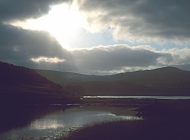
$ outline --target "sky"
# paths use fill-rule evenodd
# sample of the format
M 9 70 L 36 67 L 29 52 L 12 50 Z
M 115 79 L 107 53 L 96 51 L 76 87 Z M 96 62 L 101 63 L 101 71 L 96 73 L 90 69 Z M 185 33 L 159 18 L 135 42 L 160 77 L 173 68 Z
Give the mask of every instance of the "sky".
M 186 0 L 97 0 L 33 0 L 29 1 L 25 0 L 0 0 L 0 61 L 6 62 L 35 69 L 56 70 L 56 71 L 73 72 L 85 74 L 105 75 L 133 71 L 152 69 L 169 66 L 174 66 L 186 70 L 190 70 L 190 1 Z

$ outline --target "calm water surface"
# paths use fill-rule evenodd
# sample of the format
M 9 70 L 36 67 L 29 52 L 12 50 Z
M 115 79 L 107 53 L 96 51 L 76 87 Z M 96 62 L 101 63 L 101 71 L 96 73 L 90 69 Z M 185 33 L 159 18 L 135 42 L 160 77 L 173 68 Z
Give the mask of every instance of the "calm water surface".
M 16 110 L 14 109 L 4 110 L 4 115 L 1 109 L 3 115 L 0 119 L 1 124 L 0 135 L 0 139 L 5 140 L 14 139 L 12 140 L 29 139 L 55 139 L 60 137 L 65 136 L 69 133 L 69 131 L 77 129 L 86 125 L 91 125 L 97 123 L 109 121 L 122 120 L 131 121 L 142 120 L 142 118 L 135 116 L 134 108 L 125 107 L 119 108 L 121 107 L 99 106 L 76 106 L 60 107 L 56 108 L 52 107 L 41 107 L 37 106 L 33 107 L 26 107 L 25 105 L 24 109 L 18 106 Z
M 108 99 L 106 98 L 119 99 L 159 99 L 174 100 L 180 100 L 178 99 L 183 100 L 189 100 L 190 98 L 190 96 L 84 96 L 81 98 L 103 98 Z

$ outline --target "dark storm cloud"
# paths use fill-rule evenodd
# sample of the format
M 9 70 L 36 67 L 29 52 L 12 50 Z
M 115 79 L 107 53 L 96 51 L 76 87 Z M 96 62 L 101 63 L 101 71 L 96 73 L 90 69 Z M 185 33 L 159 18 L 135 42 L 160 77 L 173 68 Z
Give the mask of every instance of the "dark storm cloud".
M 36 18 L 44 14 L 47 14 L 49 10 L 50 7 L 48 6 L 58 4 L 62 2 L 67 2 L 70 0 L 0 0 L 0 21 L 15 20 L 22 20 L 28 18 Z
M 23 30 L 23 29 L 8 25 L 3 24 L 3 22 L 18 20 L 23 20 L 31 18 L 36 18 L 48 13 L 50 9 L 50 6 L 58 4 L 65 2 L 71 2 L 71 0 L 28 0 L 30 1 L 24 0 L 0 0 L 0 60 L 16 64 L 27 66 L 32 68 L 39 67 L 39 65 L 49 67 L 50 64 L 44 62 L 36 63 L 30 60 L 33 58 L 45 57 L 49 58 L 53 58 L 55 57 L 59 59 L 68 60 L 63 63 L 66 69 L 71 67 L 68 61 L 72 60 L 68 51 L 62 48 L 59 44 L 48 32 L 42 31 Z M 59 65 L 56 66 L 59 67 Z
M 88 50 L 78 50 L 74 52 L 73 53 L 74 59 L 77 64 L 82 67 L 87 69 L 94 70 L 101 70 L 105 71 L 120 70 L 124 68 L 122 67 L 132 67 L 137 66 L 142 67 L 146 67 L 150 65 L 156 65 L 157 63 L 157 59 L 160 55 L 160 54 L 146 50 L 142 48 L 134 49 L 126 45 L 113 45 L 115 46 L 99 47 Z
M 72 58 L 70 54 L 67 50 L 62 48 L 61 46 L 48 32 L 42 31 L 23 30 L 23 29 L 8 25 L 3 24 L 3 22 L 18 20 L 23 20 L 31 18 L 36 18 L 48 13 L 50 6 L 58 4 L 65 2 L 71 2 L 71 0 L 33 0 L 29 1 L 25 0 L 0 0 L 0 61 L 3 61 L 32 68 L 51 69 L 65 71 L 75 71 L 75 67 L 72 62 Z M 55 57 L 64 61 L 60 63 L 50 63 L 41 61 L 38 63 L 32 61 L 32 58 L 41 58 L 39 57 L 54 58 Z
M 70 57 L 68 52 L 60 46 L 56 40 L 49 33 L 40 31 L 33 31 L 23 30 L 23 29 L 7 25 L 1 24 L 0 25 L 0 31 L 1 35 L 0 40 L 0 60 L 18 61 L 29 60 L 32 58 L 41 57 L 41 56 L 48 57 L 57 57 L 61 59 L 65 59 Z
M 80 10 L 87 14 L 87 19 L 91 27 L 99 24 L 100 27 L 108 28 L 109 27 L 114 28 L 113 36 L 117 39 L 142 39 L 182 39 L 189 40 L 190 34 L 190 1 L 184 0 L 125 0 L 98 0 L 94 1 L 88 0 L 79 0 Z
M 158 51 L 154 50 L 151 46 L 138 46 L 130 47 L 127 45 L 121 44 L 116 45 L 104 46 L 100 46 L 90 49 L 86 49 L 76 50 L 72 52 L 73 59 L 75 63 L 75 65 L 80 71 L 92 74 L 96 74 L 115 73 L 129 71 L 158 68 L 159 67 L 177 65 L 177 66 L 185 64 L 186 65 L 190 64 L 190 58 L 189 53 L 190 55 L 190 49 L 186 48 L 182 49 L 174 49 Z

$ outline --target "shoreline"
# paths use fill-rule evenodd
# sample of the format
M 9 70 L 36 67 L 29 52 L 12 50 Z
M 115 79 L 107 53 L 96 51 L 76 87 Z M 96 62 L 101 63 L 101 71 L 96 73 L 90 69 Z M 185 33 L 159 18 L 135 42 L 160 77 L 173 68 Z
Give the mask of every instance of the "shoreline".
M 67 138 L 61 138 L 57 140 L 84 140 L 88 139 L 95 140 L 99 139 L 108 140 L 127 140 L 125 139 L 132 140 L 153 140 L 151 139 L 158 140 L 170 140 L 168 139 L 177 140 L 181 139 L 185 140 L 189 140 L 190 136 L 189 132 L 190 126 L 190 120 L 189 122 L 190 114 L 190 100 L 157 100 L 152 102 L 148 101 L 146 105 L 139 105 L 136 110 L 138 116 L 142 116 L 144 120 L 136 121 L 120 121 L 101 123 L 91 125 L 72 132 L 70 134 Z M 145 102 L 148 100 L 144 101 Z
M 87 125 L 76 130 L 73 129 L 69 134 L 67 138 L 63 137 L 59 137 L 58 140 L 82 140 L 89 139 L 93 140 L 97 139 L 101 139 L 100 135 L 106 139 L 112 140 L 116 139 L 125 140 L 126 137 L 130 136 L 132 140 L 138 140 L 142 138 L 147 140 L 152 139 L 156 140 L 159 138 L 164 140 L 165 132 L 169 133 L 165 136 L 169 139 L 181 138 L 178 136 L 183 135 L 186 137 L 189 133 L 184 133 L 188 130 L 190 130 L 190 120 L 189 122 L 190 114 L 190 100 L 164 100 L 142 99 L 116 99 L 112 100 L 108 99 L 102 99 L 94 100 L 90 99 L 84 101 L 79 104 L 73 104 L 65 105 L 61 104 L 43 105 L 30 105 L 12 106 L 9 108 L 1 108 L 1 111 L 9 113 L 6 115 L 1 116 L 1 120 L 5 119 L 3 126 L 8 128 L 6 129 L 11 129 L 6 125 L 10 122 L 19 122 L 21 116 L 23 116 L 23 121 L 24 119 L 23 125 L 25 125 L 36 118 L 39 118 L 47 114 L 55 111 L 64 110 L 71 107 L 82 108 L 93 108 L 100 111 L 108 107 L 111 114 L 125 117 L 129 116 L 133 116 L 142 117 L 144 120 L 122 120 L 96 123 Z M 30 114 L 27 119 L 24 117 L 26 112 Z M 9 115 L 14 111 L 14 115 L 16 115 L 16 118 Z M 42 112 L 38 115 L 34 113 L 39 111 Z M 20 123 L 15 123 L 16 128 Z M 133 135 L 140 133 L 138 137 Z M 170 135 L 175 134 L 174 137 Z M 162 134 L 158 133 L 159 130 Z M 153 137 L 157 135 L 157 138 Z M 143 134 L 148 133 L 145 135 Z

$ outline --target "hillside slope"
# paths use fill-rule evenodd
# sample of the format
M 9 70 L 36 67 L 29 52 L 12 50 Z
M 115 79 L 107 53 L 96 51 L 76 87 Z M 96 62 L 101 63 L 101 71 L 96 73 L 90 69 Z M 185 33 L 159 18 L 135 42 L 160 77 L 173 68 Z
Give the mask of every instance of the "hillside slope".
M 16 103 L 14 104 L 22 103 L 33 104 L 58 103 L 62 103 L 67 102 L 69 94 L 68 93 L 61 85 L 56 84 L 42 76 L 35 71 L 28 68 L 17 66 L 2 62 L 0 62 L 0 102 L 3 103 Z
M 79 73 L 65 72 L 54 71 L 48 70 L 34 70 L 38 73 L 50 80 L 56 83 L 66 85 L 70 83 L 80 82 L 89 81 L 94 81 L 98 80 L 98 81 L 104 77 L 104 76 L 89 75 L 77 74 Z

